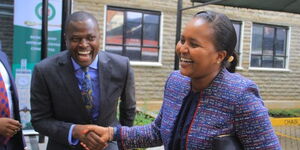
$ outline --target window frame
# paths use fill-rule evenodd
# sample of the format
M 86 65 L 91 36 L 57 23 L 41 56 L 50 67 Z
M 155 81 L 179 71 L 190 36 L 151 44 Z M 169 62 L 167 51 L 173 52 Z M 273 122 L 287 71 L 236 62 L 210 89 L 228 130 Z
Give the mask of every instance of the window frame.
M 131 60 L 130 58 L 130 62 L 132 65 L 143 66 L 162 66 L 161 62 L 162 44 L 162 31 L 163 13 L 159 11 L 147 10 L 143 9 L 139 9 L 123 7 L 113 6 L 109 5 L 105 5 L 104 14 L 105 19 L 104 17 L 103 40 L 103 48 L 105 52 L 106 50 L 106 46 L 118 46 L 122 47 L 122 53 L 121 57 L 122 56 L 128 57 L 124 54 L 126 54 L 126 47 L 133 47 L 140 48 L 140 60 Z M 123 23 L 122 44 L 107 44 L 106 41 L 107 35 L 106 37 L 107 16 L 107 12 L 110 10 L 114 10 L 123 12 Z M 141 33 L 140 37 L 141 43 L 140 45 L 134 45 L 126 44 L 126 37 L 127 37 L 125 33 L 126 31 L 127 12 L 137 12 L 142 14 L 141 23 Z M 144 45 L 143 41 L 144 37 L 143 31 L 144 23 L 144 16 L 145 14 L 156 15 L 158 16 L 158 26 L 157 43 L 158 41 L 157 46 L 154 46 Z M 145 48 L 155 48 L 158 50 L 157 59 L 156 61 L 142 61 L 142 49 Z
M 291 71 L 287 68 L 289 68 L 289 50 L 290 32 L 290 27 L 281 25 L 268 24 L 264 23 L 252 22 L 251 33 L 250 53 L 249 54 L 249 69 L 252 70 L 258 70 L 277 71 Z M 272 47 L 273 47 L 272 51 L 272 55 L 264 54 L 263 51 L 263 47 L 262 47 L 262 50 L 261 54 L 252 54 L 253 50 L 252 46 L 253 42 L 253 34 L 254 26 L 257 25 L 263 26 L 262 41 L 261 45 L 263 46 L 264 38 L 265 33 L 264 30 L 265 27 L 273 28 L 274 30 L 273 43 Z M 286 30 L 285 44 L 283 48 L 285 53 L 281 56 L 280 55 L 276 55 L 275 44 L 276 39 L 277 31 L 278 28 L 282 28 Z M 263 56 L 272 56 L 273 60 L 272 61 L 272 67 L 262 67 L 262 64 Z M 275 57 L 279 57 L 277 56 L 285 58 L 284 59 L 283 64 L 284 62 L 284 67 L 282 68 L 278 68 L 274 67 L 275 63 Z M 252 56 L 260 56 L 261 63 L 260 66 L 251 66 L 252 58 Z

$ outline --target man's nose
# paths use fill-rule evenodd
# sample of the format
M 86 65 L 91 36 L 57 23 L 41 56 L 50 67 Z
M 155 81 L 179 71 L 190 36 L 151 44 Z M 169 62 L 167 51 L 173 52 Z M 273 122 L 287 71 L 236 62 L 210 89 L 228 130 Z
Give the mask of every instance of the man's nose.
M 84 38 L 83 37 L 80 41 L 79 46 L 83 47 L 87 47 L 88 45 L 88 40 L 87 40 Z

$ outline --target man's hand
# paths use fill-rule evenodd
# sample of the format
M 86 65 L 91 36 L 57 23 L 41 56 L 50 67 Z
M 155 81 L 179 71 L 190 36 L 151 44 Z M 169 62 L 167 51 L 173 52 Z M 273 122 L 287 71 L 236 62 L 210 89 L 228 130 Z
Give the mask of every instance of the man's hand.
M 17 133 L 22 127 L 22 126 L 19 121 L 9 118 L 0 118 L 0 134 L 3 136 L 7 137 L 11 137 Z
M 96 134 L 93 130 L 99 126 L 93 125 L 75 125 L 72 135 L 73 135 L 73 138 L 79 139 L 84 147 L 85 144 L 86 149 L 95 150 L 99 150 L 105 148 L 108 144 L 107 145 L 107 140 L 102 138 L 101 135 L 102 134 Z
M 86 135 L 87 141 L 82 144 L 85 148 L 87 150 L 101 150 L 105 148 L 108 144 L 106 143 L 112 140 L 113 132 L 111 127 L 104 127 L 98 126 L 92 125 L 94 126 L 88 126 L 87 130 L 88 130 L 87 134 Z

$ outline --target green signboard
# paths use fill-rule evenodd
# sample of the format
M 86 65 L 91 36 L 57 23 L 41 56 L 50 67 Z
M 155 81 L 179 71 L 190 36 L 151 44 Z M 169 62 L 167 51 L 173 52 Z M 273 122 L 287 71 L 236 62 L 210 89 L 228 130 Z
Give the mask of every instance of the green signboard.
M 22 123 L 24 130 L 28 129 L 32 129 L 30 122 L 30 88 L 31 74 L 35 64 L 41 60 L 41 45 L 42 11 L 42 0 L 15 0 L 14 7 L 14 23 L 13 58 L 13 64 L 12 68 L 16 79 L 16 83 L 18 90 L 19 95 L 20 111 Z M 61 34 L 62 0 L 49 0 L 48 7 L 48 57 L 60 52 Z

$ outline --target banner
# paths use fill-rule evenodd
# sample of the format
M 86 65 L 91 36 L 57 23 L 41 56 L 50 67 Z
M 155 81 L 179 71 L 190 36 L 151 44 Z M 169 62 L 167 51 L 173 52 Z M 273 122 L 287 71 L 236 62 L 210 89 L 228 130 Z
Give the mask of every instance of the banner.
M 30 121 L 30 88 L 31 74 L 35 64 L 41 60 L 41 39 L 42 17 L 42 0 L 15 0 L 14 7 L 14 27 L 13 50 L 13 63 L 12 67 L 16 80 L 17 90 L 18 88 L 20 111 L 22 124 L 24 130 L 30 129 L 31 131 L 32 127 Z M 57 53 L 60 52 L 61 34 L 61 27 L 62 5 L 62 0 L 49 0 L 48 5 L 48 57 Z

